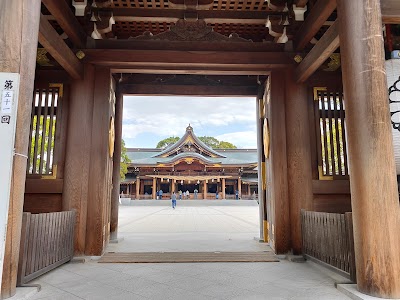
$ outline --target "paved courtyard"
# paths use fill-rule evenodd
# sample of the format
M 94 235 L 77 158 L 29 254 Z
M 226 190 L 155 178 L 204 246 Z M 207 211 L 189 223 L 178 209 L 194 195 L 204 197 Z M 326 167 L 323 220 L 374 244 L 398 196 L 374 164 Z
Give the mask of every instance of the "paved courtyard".
M 334 287 L 335 282 L 342 282 L 346 279 L 325 270 L 313 263 L 293 263 L 286 260 L 272 263 L 199 263 L 153 264 L 102 264 L 97 262 L 97 258 L 87 258 L 85 263 L 71 262 L 42 276 L 33 282 L 42 286 L 42 290 L 29 299 L 181 299 L 305 299 L 332 300 L 348 298 Z M 125 238 L 121 243 L 108 245 L 107 251 L 257 251 L 269 250 L 268 246 L 253 239 L 259 235 L 258 218 L 258 205 L 249 201 L 246 206 L 241 203 L 214 206 L 210 201 L 209 205 L 191 203 L 187 205 L 178 202 L 178 207 L 173 211 L 168 202 L 164 202 L 150 205 L 120 206 L 119 234 Z

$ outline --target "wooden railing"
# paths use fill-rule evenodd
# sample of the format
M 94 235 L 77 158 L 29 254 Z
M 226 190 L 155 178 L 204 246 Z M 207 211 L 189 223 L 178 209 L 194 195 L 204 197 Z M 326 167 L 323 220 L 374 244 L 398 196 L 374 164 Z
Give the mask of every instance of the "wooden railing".
M 74 252 L 74 231 L 76 216 L 75 211 L 64 211 L 66 212 L 44 213 L 38 214 L 24 213 L 22 225 L 20 251 L 17 284 L 22 285 L 47 272 L 67 262 L 72 259 Z
M 340 214 L 325 213 L 306 211 L 302 210 L 301 215 L 302 225 L 303 253 L 306 257 L 317 260 L 335 269 L 340 271 L 349 277 L 354 283 L 356 280 L 355 267 L 354 244 L 352 220 L 352 213 Z

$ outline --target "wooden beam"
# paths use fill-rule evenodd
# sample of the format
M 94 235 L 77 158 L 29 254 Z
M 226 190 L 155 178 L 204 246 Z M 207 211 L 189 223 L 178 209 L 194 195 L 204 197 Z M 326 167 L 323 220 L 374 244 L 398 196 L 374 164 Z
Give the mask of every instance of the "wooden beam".
M 54 0 L 42 0 L 42 2 L 53 16 L 72 42 L 79 48 L 84 48 L 86 44 L 87 35 L 83 29 L 74 15 L 66 1 Z
M 170 41 L 166 42 L 162 40 L 138 40 L 132 39 L 128 40 L 124 39 L 101 39 L 97 40 L 93 40 L 89 48 L 92 49 L 99 49 L 103 50 L 108 49 L 150 50 L 168 50 L 191 51 L 216 51 L 239 52 L 284 52 L 284 44 L 268 43 L 238 42 L 226 42 L 228 41 L 220 42 L 196 42 L 196 43 L 184 41 Z M 85 52 L 88 50 L 82 50 Z
M 313 180 L 312 185 L 314 194 L 350 194 L 350 184 L 349 180 Z
M 257 93 L 257 86 L 209 86 L 179 85 L 167 85 L 145 84 L 120 84 L 120 89 L 123 94 L 136 95 L 180 95 L 203 96 L 255 96 Z
M 400 1 L 396 0 L 381 0 L 382 19 L 383 23 L 388 24 L 400 24 Z
M 339 46 L 340 43 L 338 29 L 338 25 L 336 21 L 328 30 L 320 40 L 308 54 L 305 58 L 295 70 L 295 79 L 297 83 L 304 82 L 320 67 Z
M 61 194 L 63 191 L 63 180 L 61 179 L 26 179 L 25 188 L 25 193 L 36 194 L 57 194 L 57 193 Z
M 287 12 L 268 11 L 246 11 L 224 10 L 196 10 L 197 18 L 205 21 L 209 24 L 265 24 L 268 17 L 269 17 L 272 24 L 278 24 L 281 20 L 282 15 L 285 19 Z M 186 11 L 183 9 L 153 9 L 129 8 L 123 7 L 125 8 L 114 8 L 111 10 L 114 18 L 117 21 L 153 22 L 161 22 L 174 23 L 180 19 L 184 19 Z
M 299 30 L 296 36 L 295 42 L 294 44 L 296 51 L 302 51 L 306 46 L 313 38 L 336 8 L 336 0 L 318 0 L 318 2 L 314 5 L 312 10 Z
M 77 79 L 83 79 L 83 67 L 78 59 L 64 41 L 58 34 L 55 30 L 42 14 L 40 18 L 39 33 L 39 42 L 52 56 L 69 74 L 72 78 Z
M 86 49 L 86 54 L 85 61 L 93 64 L 110 67 L 116 72 L 124 72 L 124 69 L 141 73 L 167 73 L 174 74 L 178 73 L 195 74 L 205 73 L 214 74 L 233 74 L 237 75 L 242 74 L 248 75 L 253 74 L 267 74 L 269 69 L 282 68 L 286 68 L 294 63 L 286 53 L 280 53 L 272 52 L 268 53 L 258 52 L 234 52 L 184 51 L 174 51 L 152 50 L 109 50 L 105 51 L 100 49 Z

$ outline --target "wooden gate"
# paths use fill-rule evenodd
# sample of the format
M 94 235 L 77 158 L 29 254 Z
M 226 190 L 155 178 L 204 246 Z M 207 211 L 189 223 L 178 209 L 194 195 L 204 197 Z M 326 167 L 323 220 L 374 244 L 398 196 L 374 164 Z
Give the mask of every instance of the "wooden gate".
M 346 275 L 354 282 L 356 282 L 355 265 L 354 244 L 352 218 L 352 213 L 341 214 L 337 214 L 306 211 L 302 210 L 301 214 L 302 224 L 303 253 L 307 257 L 323 263 L 340 271 Z
M 44 213 L 38 214 L 24 213 L 22 225 L 20 254 L 18 272 L 17 284 L 22 285 L 47 272 L 67 262 L 72 259 L 74 252 L 74 228 L 76 217 L 75 211 L 64 211 L 66 212 Z

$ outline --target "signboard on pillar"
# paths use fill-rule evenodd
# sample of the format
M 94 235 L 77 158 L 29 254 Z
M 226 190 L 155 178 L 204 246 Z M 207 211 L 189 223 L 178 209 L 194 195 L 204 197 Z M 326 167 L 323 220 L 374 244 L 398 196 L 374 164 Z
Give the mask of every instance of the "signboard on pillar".
M 396 166 L 396 170 L 398 175 L 400 174 L 400 59 L 392 59 L 385 62 L 387 75 L 387 80 L 389 96 L 390 108 L 392 128 L 393 141 L 395 157 Z
M 4 254 L 9 204 L 10 198 L 11 181 L 14 152 L 14 146 L 16 122 L 19 85 L 19 81 L 20 75 L 17 73 L 6 73 L 0 72 L 0 136 L 1 140 L 0 155 L 0 179 L 1 183 L 0 194 L 0 270 L 3 270 Z M 2 272 L 0 272 L 0 283 L 2 278 Z

